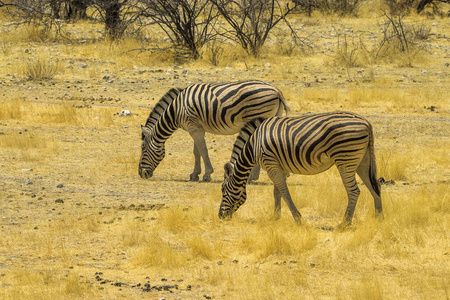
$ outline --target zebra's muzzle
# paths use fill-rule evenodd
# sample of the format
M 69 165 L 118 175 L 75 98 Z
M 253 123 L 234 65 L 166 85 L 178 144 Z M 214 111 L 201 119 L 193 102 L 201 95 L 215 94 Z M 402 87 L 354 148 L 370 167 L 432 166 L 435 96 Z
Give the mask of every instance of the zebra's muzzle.
M 226 211 L 222 209 L 220 209 L 218 215 L 220 219 L 227 220 L 231 220 L 232 218 L 232 212 L 230 210 Z
M 152 177 L 153 175 L 153 171 L 143 168 L 140 168 L 139 170 L 139 174 L 141 178 L 148 179 Z

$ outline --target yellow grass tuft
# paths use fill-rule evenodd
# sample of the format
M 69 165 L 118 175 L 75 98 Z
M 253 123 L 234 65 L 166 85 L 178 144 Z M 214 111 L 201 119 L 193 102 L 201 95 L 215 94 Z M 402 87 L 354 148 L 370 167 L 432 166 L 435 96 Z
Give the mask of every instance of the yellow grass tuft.
M 53 78 L 56 74 L 62 70 L 61 66 L 57 63 L 54 63 L 48 60 L 40 58 L 33 61 L 26 64 L 22 68 L 19 72 L 21 73 L 30 80 L 48 80 Z
M 189 257 L 187 253 L 176 250 L 174 245 L 162 238 L 156 233 L 148 233 L 148 237 L 146 239 L 144 243 L 137 248 L 135 253 L 134 253 L 132 262 L 136 265 L 147 267 L 153 267 L 176 268 L 184 266 Z

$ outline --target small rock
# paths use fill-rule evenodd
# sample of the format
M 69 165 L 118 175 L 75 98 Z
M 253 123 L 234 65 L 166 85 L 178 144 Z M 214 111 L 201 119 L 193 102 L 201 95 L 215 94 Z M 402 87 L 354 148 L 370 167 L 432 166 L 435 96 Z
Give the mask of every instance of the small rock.
M 129 110 L 122 110 L 119 115 L 120 116 L 128 116 L 132 115 L 131 111 Z
M 33 184 L 33 182 L 29 180 L 28 179 L 25 183 L 25 185 L 29 185 Z
M 103 79 L 107 80 L 111 77 L 110 76 L 109 74 L 105 74 L 103 77 Z
M 59 184 L 58 183 L 57 188 L 63 188 L 65 186 L 63 184 Z
M 60 199 L 56 199 L 55 202 L 56 203 L 62 203 L 60 204 L 64 203 L 64 200 L 59 198 Z

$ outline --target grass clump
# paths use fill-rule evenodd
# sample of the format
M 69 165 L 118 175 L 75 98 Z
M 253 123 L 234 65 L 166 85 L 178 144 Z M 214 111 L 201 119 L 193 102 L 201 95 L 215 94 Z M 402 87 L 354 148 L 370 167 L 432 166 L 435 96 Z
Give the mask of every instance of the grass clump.
M 49 60 L 47 60 L 40 58 L 35 59 L 37 60 L 27 63 L 23 68 L 22 72 L 25 77 L 30 80 L 49 80 L 54 78 L 60 71 L 61 67 L 59 63 L 54 63 Z
M 178 251 L 170 242 L 163 239 L 159 234 L 155 233 L 149 233 L 147 238 L 143 240 L 141 245 L 137 249 L 133 258 L 133 262 L 137 265 L 149 267 L 158 267 L 158 266 L 166 268 L 173 267 L 180 267 L 186 264 L 186 262 L 189 256 L 186 252 L 182 251 Z

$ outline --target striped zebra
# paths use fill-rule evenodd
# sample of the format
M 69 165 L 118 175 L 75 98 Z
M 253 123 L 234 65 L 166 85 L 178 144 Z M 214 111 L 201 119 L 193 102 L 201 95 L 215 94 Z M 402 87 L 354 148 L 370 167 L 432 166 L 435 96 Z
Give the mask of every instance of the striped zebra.
M 282 115 L 283 110 L 289 111 L 289 107 L 280 91 L 274 85 L 261 81 L 252 80 L 242 82 L 222 84 L 194 84 L 182 90 L 178 89 L 172 89 L 162 97 L 151 113 L 145 126 L 142 126 L 142 151 L 139 166 L 139 175 L 146 179 L 152 177 L 154 171 L 165 155 L 165 142 L 177 129 L 181 128 L 189 132 L 194 141 L 194 151 L 195 163 L 193 172 L 190 176 L 190 181 L 197 181 L 201 172 L 201 158 L 204 162 L 205 170 L 203 181 L 210 181 L 213 168 L 210 161 L 204 136 L 206 132 L 224 135 L 236 134 L 246 123 L 255 118 Z
M 297 224 L 301 224 L 301 215 L 292 200 L 286 182 L 286 173 L 309 175 L 321 173 L 336 164 L 348 195 L 348 203 L 343 222 L 340 227 L 350 226 L 360 191 L 356 183 L 355 172 L 357 173 L 374 198 L 375 208 L 377 216 L 383 217 L 380 189 L 376 176 L 376 168 L 372 127 L 368 121 L 358 115 L 348 112 L 335 112 L 301 116 L 297 117 L 272 117 L 264 120 L 260 126 L 256 128 L 243 147 L 239 137 L 235 144 L 243 149 L 233 149 L 239 154 L 234 164 L 229 162 L 225 164 L 225 179 L 222 185 L 222 200 L 219 211 L 219 218 L 231 218 L 232 214 L 246 201 L 246 183 L 251 169 L 256 163 L 267 171 L 269 178 L 274 182 L 274 191 L 275 205 L 274 218 L 279 219 L 281 212 L 281 196 L 285 200 Z
M 230 162 L 233 166 L 238 159 L 241 152 L 245 145 L 245 144 L 256 129 L 256 128 L 260 126 L 265 119 L 260 117 L 259 117 L 245 124 L 243 128 L 240 131 L 233 146 Z M 255 165 L 250 173 L 247 182 L 249 183 L 259 179 L 260 167 L 256 163 Z

